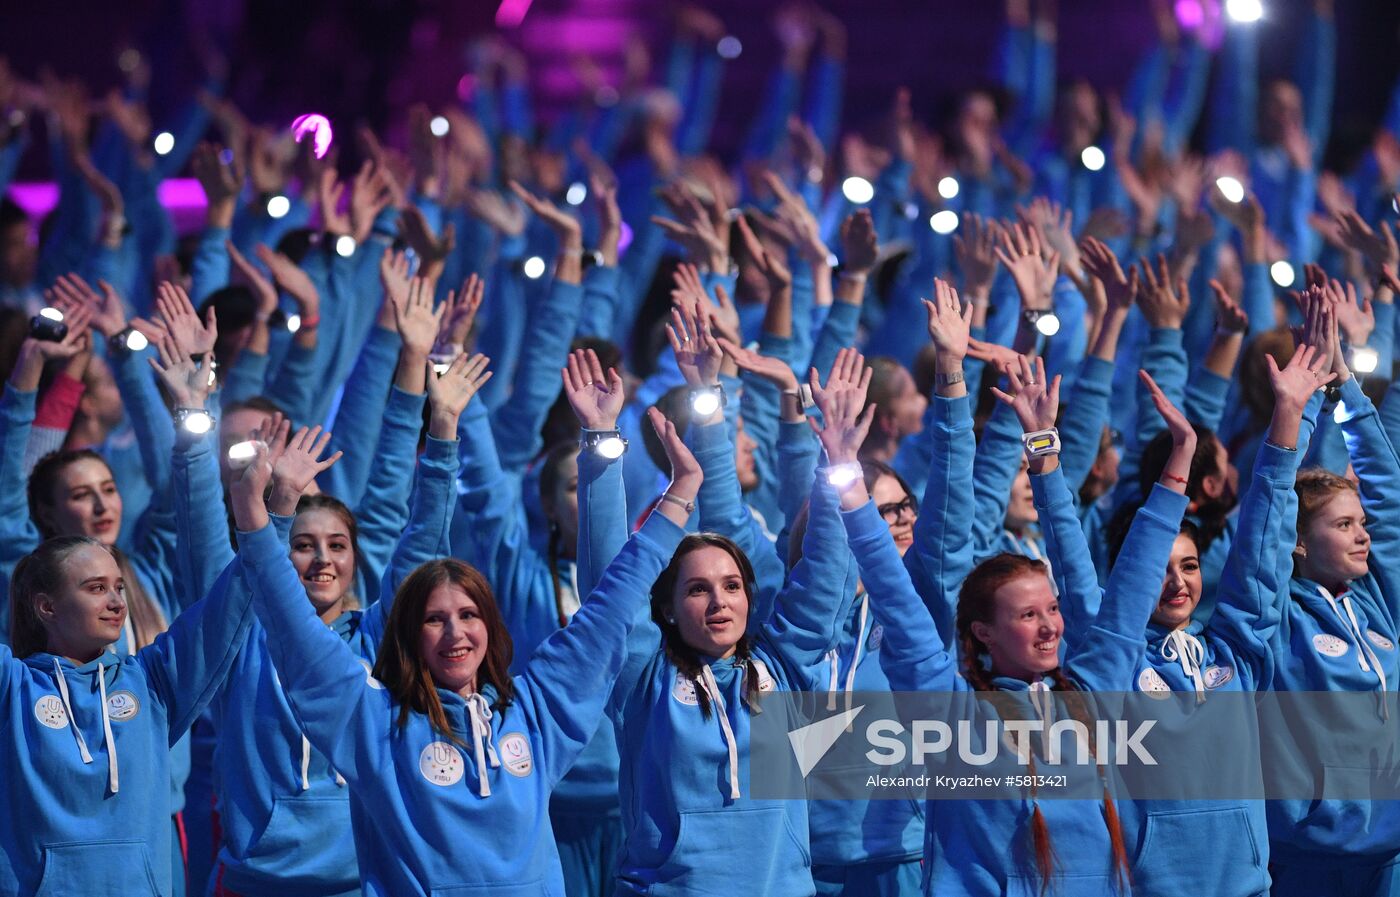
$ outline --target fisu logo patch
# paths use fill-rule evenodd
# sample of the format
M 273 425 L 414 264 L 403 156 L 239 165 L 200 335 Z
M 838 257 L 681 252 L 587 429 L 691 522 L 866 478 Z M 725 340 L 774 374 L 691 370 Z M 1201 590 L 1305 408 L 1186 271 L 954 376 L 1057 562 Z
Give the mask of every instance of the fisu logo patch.
M 456 747 L 446 742 L 432 742 L 421 752 L 419 763 L 421 773 L 426 780 L 436 785 L 447 787 L 455 784 L 462 779 L 465 771 L 464 759 Z
M 1312 642 L 1316 651 L 1323 655 L 1335 658 L 1344 656 L 1349 650 L 1348 644 L 1340 638 L 1324 633 L 1319 633 L 1313 637 Z
M 1138 686 L 1141 691 L 1147 694 L 1166 697 L 1164 696 L 1172 690 L 1169 685 L 1155 669 L 1148 667 L 1140 673 L 1137 682 Z
M 138 715 L 140 708 L 139 699 L 130 691 L 122 690 L 110 694 L 107 699 L 108 716 L 112 721 L 123 722 L 134 718 Z
M 62 701 L 55 695 L 45 695 L 36 702 L 34 712 L 37 720 L 43 725 L 52 729 L 61 729 L 68 725 L 68 715 Z
M 527 739 L 522 733 L 512 732 L 503 736 L 499 742 L 500 756 L 507 772 L 518 777 L 524 777 L 529 776 L 533 769 L 532 753 Z

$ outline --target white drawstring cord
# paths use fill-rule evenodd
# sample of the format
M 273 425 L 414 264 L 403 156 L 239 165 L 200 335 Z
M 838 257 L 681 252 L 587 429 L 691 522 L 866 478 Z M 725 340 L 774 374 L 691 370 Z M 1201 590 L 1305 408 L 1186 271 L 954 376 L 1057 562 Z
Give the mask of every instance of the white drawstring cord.
M 57 658 L 54 658 L 53 664 L 62 702 L 67 716 L 70 728 L 76 739 L 80 752 L 81 758 L 85 764 L 92 764 L 92 758 L 84 739 L 74 717 L 65 676 L 62 668 Z
M 730 798 L 736 800 L 741 796 L 739 783 L 737 743 L 728 719 L 725 705 L 709 665 L 703 665 L 701 669 L 701 685 L 710 697 L 719 720 L 728 751 L 728 765 L 730 785 Z
M 1348 596 L 1342 596 L 1340 610 L 1335 598 L 1326 588 L 1319 586 L 1319 591 L 1334 612 L 1347 628 L 1348 633 L 1357 649 L 1358 661 L 1361 670 L 1375 673 L 1381 686 L 1380 708 L 1382 718 L 1388 720 L 1388 707 L 1384 697 L 1387 690 L 1387 681 L 1386 676 L 1377 656 L 1361 633 L 1359 624 Z
M 119 774 L 117 753 L 110 720 L 105 683 L 105 671 L 103 665 L 99 662 L 97 667 L 105 745 L 109 756 L 109 785 L 112 794 L 117 794 L 119 790 Z
M 1184 630 L 1174 630 L 1165 637 L 1162 648 L 1162 657 L 1168 661 L 1178 661 L 1185 675 L 1192 680 L 1197 696 L 1197 703 L 1201 703 L 1206 699 L 1201 667 L 1204 657 L 1204 647 L 1199 639 Z
M 466 702 L 471 722 L 474 757 L 478 772 L 479 796 L 484 797 L 490 796 L 491 791 L 486 771 L 486 766 L 488 759 L 492 768 L 500 767 L 500 763 L 492 741 L 493 733 L 491 724 L 492 712 L 485 698 L 477 692 L 467 697 Z

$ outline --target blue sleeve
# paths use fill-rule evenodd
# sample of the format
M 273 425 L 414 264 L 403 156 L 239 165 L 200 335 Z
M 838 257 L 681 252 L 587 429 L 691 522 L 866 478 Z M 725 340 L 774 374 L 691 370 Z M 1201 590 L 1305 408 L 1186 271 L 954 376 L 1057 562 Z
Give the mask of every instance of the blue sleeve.
M 416 470 L 411 509 L 407 517 L 407 526 L 397 544 L 379 586 L 378 600 L 369 606 L 362 618 L 362 627 L 371 642 L 378 644 L 382 638 L 397 590 L 407 576 L 421 565 L 441 555 L 443 547 L 447 540 L 453 511 L 458 463 L 458 442 L 437 439 L 429 436 L 426 441 L 426 448 Z
M 225 241 L 229 239 L 230 233 L 229 228 L 207 227 L 200 234 L 192 262 L 190 293 L 196 307 L 210 295 L 230 283 L 230 263 Z
M 30 518 L 27 500 L 27 477 L 23 463 L 25 448 L 32 430 L 37 392 L 19 392 L 6 381 L 0 401 L 0 569 L 5 572 L 0 578 L 0 620 L 7 624 L 0 627 L 0 644 L 9 644 L 8 575 L 16 562 L 40 542 L 37 530 Z
M 1400 558 L 1400 515 L 1395 514 L 1400 505 L 1400 463 L 1394 445 L 1384 430 L 1374 407 L 1353 376 L 1341 386 L 1342 402 L 1338 416 L 1359 484 L 1360 496 L 1367 519 L 1367 527 L 1371 540 L 1371 568 L 1381 586 L 1382 596 L 1393 618 L 1400 618 L 1400 573 L 1388 559 Z
M 177 542 L 175 557 L 178 577 L 177 592 L 185 606 L 209 593 L 220 571 L 235 559 L 229 536 L 229 525 L 217 460 L 214 454 L 215 438 L 207 434 L 190 445 L 174 452 L 171 494 L 175 507 Z
M 375 462 L 363 496 L 355 509 L 359 532 L 357 565 L 366 604 L 378 599 L 378 588 L 408 519 L 411 478 L 405 474 L 413 468 L 422 422 L 425 394 L 410 394 L 393 387 L 384 410 L 384 421 L 374 453 Z
M 283 691 L 297 721 L 307 738 L 353 786 L 363 780 L 376 778 L 390 759 L 391 739 L 386 737 L 395 720 L 389 692 L 369 677 L 348 643 L 318 618 L 291 563 L 285 542 L 270 524 L 252 533 L 238 532 L 239 564 L 233 568 L 235 580 L 247 579 L 257 616 L 266 634 L 266 644 Z
M 1098 615 L 1080 643 L 1069 654 L 1067 664 L 1074 679 L 1084 688 L 1091 691 L 1132 691 L 1132 677 L 1143 656 L 1144 646 L 1143 634 L 1161 591 L 1161 584 L 1188 500 L 1186 496 L 1155 484 L 1147 501 L 1136 515 L 1111 573 Z
M 507 258 L 497 258 L 487 279 L 486 292 L 483 304 L 477 348 L 491 359 L 494 376 L 481 390 L 479 396 L 489 408 L 494 408 L 504 403 L 510 391 L 527 319 L 526 294 L 521 274 L 516 271 L 515 257 Z
M 1246 337 L 1246 345 L 1274 326 L 1274 288 L 1267 263 L 1244 263 L 1242 306 L 1249 319 L 1249 327 Z
M 1381 375 L 1392 370 L 1395 333 L 1397 316 L 1395 303 L 1374 303 L 1374 329 L 1368 341 L 1369 347 L 1377 353 L 1378 361 L 1376 369 Z
M 724 63 L 717 53 L 712 50 L 701 53 L 696 68 L 693 90 L 683 104 L 682 120 L 676 131 L 676 147 L 681 156 L 693 156 L 704 152 L 709 143 L 721 91 Z
M 810 482 L 819 463 L 820 444 L 805 419 L 799 422 L 780 422 L 777 449 L 777 471 L 778 483 L 777 494 L 784 523 L 775 546 L 785 565 L 787 561 L 788 533 L 805 500 L 803 485 Z
M 1210 71 L 1211 53 L 1195 38 L 1185 38 L 1173 69 L 1171 81 L 1164 103 L 1163 111 L 1165 120 L 1164 148 L 1172 156 L 1179 154 L 1188 145 L 1204 104 Z
M 1062 388 L 1071 391 L 1088 348 L 1088 334 L 1086 330 L 1087 303 L 1069 278 L 1062 274 L 1056 281 L 1053 293 L 1054 310 L 1061 323 L 1061 330 L 1050 339 L 1045 354 L 1045 362 L 1048 376 L 1060 375 L 1063 379 Z
M 1006 130 L 1008 143 L 1018 155 L 1025 156 L 1032 153 L 1053 112 L 1056 79 L 1055 62 L 1055 42 L 1046 39 L 1039 28 L 1031 27 L 1029 37 L 1029 70 L 1024 92 L 1018 95 L 1013 117 Z
M 153 491 L 158 494 L 169 484 L 175 436 L 169 413 L 160 395 L 149 365 L 146 352 L 111 352 L 115 379 L 137 440 L 146 478 Z
M 519 683 L 541 714 L 540 727 L 542 772 L 550 782 L 562 778 L 579 752 L 594 735 L 627 656 L 628 638 L 637 616 L 637 607 L 648 603 L 651 586 L 668 563 L 685 532 L 661 514 L 653 513 L 607 568 L 600 581 L 568 625 L 551 633 L 534 653 Z
M 1400 440 L 1400 379 L 1396 379 L 1388 388 L 1379 410 L 1379 416 L 1384 430 L 1393 443 Z
M 760 105 L 758 114 L 752 124 L 743 148 L 743 158 L 767 158 L 773 154 L 786 131 L 786 122 L 796 106 L 800 89 L 799 76 L 780 61 L 777 69 L 772 75 Z
M 823 146 L 829 149 L 834 147 L 838 134 L 842 109 L 845 77 L 845 64 L 843 60 L 824 54 L 819 55 L 812 69 L 804 116 L 805 120 Z
M 1141 355 L 1140 366 L 1151 375 L 1168 399 L 1179 409 L 1184 403 L 1187 379 L 1187 361 L 1181 330 L 1173 328 L 1153 328 Z M 1146 385 L 1136 378 L 1137 414 L 1134 437 L 1138 448 L 1145 446 L 1159 433 L 1165 429 L 1165 425 L 1152 400 Z
M 794 567 L 788 582 L 776 598 L 771 618 L 762 625 L 762 634 L 771 649 L 782 658 L 801 690 L 820 691 L 823 685 L 812 676 L 821 661 L 836 643 L 840 635 L 839 608 L 846 595 L 855 593 L 857 581 L 845 542 L 845 530 L 840 517 L 840 502 L 835 490 L 822 476 L 813 476 L 808 525 L 804 535 L 802 557 Z
M 1098 615 L 1102 598 L 1098 574 L 1070 491 L 1060 466 L 1048 474 L 1031 476 L 1030 480 L 1052 574 L 1057 588 L 1061 614 L 1064 621 L 1064 637 L 1070 652 Z
M 184 102 L 176 117 L 165 130 L 169 131 L 175 139 L 172 150 L 165 155 L 156 157 L 154 172 L 157 179 L 162 180 L 173 177 L 185 168 L 199 141 L 207 129 L 211 118 L 210 113 L 203 103 L 193 99 Z M 209 90 L 218 92 L 218 85 L 210 85 Z
M 871 608 L 885 633 L 880 652 L 880 663 L 894 691 L 952 691 L 965 686 L 956 672 L 955 663 L 926 609 L 922 605 L 885 524 L 871 500 L 853 511 L 843 511 L 841 515 L 851 551 L 858 562 L 863 585 L 872 599 Z
M 579 285 L 556 281 L 551 285 L 547 298 L 536 310 L 527 333 L 509 402 L 496 409 L 493 422 L 502 468 L 510 474 L 520 475 L 542 448 L 541 425 L 561 391 L 560 368 L 565 364 L 583 300 L 583 288 Z
M 1205 369 L 1202 363 L 1198 363 L 1192 371 L 1186 392 L 1183 411 L 1188 419 L 1207 427 L 1214 431 L 1218 431 L 1225 412 L 1227 399 L 1233 381 Z
M 701 425 L 691 424 L 686 438 L 705 474 L 697 500 L 700 530 L 717 532 L 734 540 L 750 560 L 756 576 L 756 595 L 750 610 L 751 625 L 763 623 L 771 612 L 773 600 L 784 583 L 786 571 L 774 548 L 744 502 L 734 465 L 735 447 L 724 423 Z
M 317 345 L 309 349 L 292 342 L 273 380 L 268 385 L 267 394 L 282 410 L 294 427 L 313 426 L 322 422 L 315 418 L 314 406 L 318 390 L 328 388 L 318 374 L 318 358 L 321 354 L 323 335 L 318 335 Z
M 364 448 L 378 442 L 401 343 L 397 331 L 374 327 L 365 342 L 355 367 L 346 383 L 333 425 L 332 439 L 328 451 L 344 450 L 345 456 L 318 478 L 323 490 L 353 507 L 361 500 L 376 457 Z
M 1334 95 L 1337 43 L 1336 25 L 1332 17 L 1320 15 L 1314 10 L 1308 17 L 1297 60 L 1296 82 L 1302 94 L 1304 125 L 1312 146 L 1314 165 L 1321 164 L 1327 145 L 1330 128 Z
M 224 378 L 220 392 L 220 402 L 224 406 L 243 401 L 262 394 L 265 385 L 269 363 L 269 356 L 265 353 L 255 353 L 245 348 L 239 355 Z
M 1234 149 L 1249 157 L 1254 152 L 1258 94 L 1258 25 L 1232 23 L 1226 26 L 1225 39 L 1211 97 L 1209 152 L 1214 153 L 1224 149 Z
M 930 395 L 922 418 L 920 431 L 907 437 L 902 440 L 890 465 L 906 482 L 913 495 L 921 495 L 926 486 L 928 471 L 933 455 L 933 441 L 934 395 Z
M 578 526 L 576 561 L 577 589 L 583 597 L 595 588 L 606 568 L 618 554 L 628 538 L 629 526 L 623 476 L 623 459 L 605 459 L 595 451 L 585 450 L 579 453 Z
M 1108 423 L 1114 364 L 1097 357 L 1090 356 L 1085 359 L 1071 399 L 1062 416 L 1059 426 L 1062 444 L 1060 459 L 1060 469 L 1069 489 L 1076 492 L 1083 486 L 1098 456 L 1103 430 Z
M 833 303 L 818 335 L 811 357 L 810 366 L 815 368 L 824 376 L 831 368 L 840 349 L 855 345 L 856 337 L 862 306 L 838 301 Z M 801 372 L 797 375 L 801 381 L 806 372 Z
M 585 271 L 583 279 L 584 300 L 575 333 L 576 337 L 593 336 L 609 339 L 614 332 L 619 300 L 619 287 L 620 269 L 616 266 L 592 266 Z
M 529 141 L 533 140 L 534 123 L 527 82 L 506 79 L 501 90 L 501 97 L 503 110 L 503 123 L 505 131 Z
M 1294 542 L 1289 515 L 1296 504 L 1294 486 L 1302 452 L 1278 447 L 1262 441 L 1252 470 L 1252 481 L 1241 497 L 1236 528 L 1216 592 L 1217 605 L 1209 624 L 1211 632 L 1227 640 L 1254 669 L 1256 688 L 1272 682 L 1276 651 L 1283 649 L 1275 640 L 1289 586 L 1289 577 L 1279 556 L 1290 556 Z
M 166 707 L 170 742 L 173 746 L 208 705 L 221 686 L 246 639 L 253 616 L 251 595 L 235 562 L 226 567 L 207 596 L 173 619 L 168 630 L 158 635 L 152 644 L 140 650 L 135 657 L 146 675 L 152 691 Z M 292 571 L 301 605 L 314 617 L 314 613 Z M 281 556 L 291 571 L 290 563 L 284 550 Z M 334 637 L 328 627 L 321 627 Z
M 958 593 L 963 580 L 974 566 L 974 456 L 977 451 L 969 396 L 949 399 L 935 395 L 932 401 L 935 411 L 932 421 L 932 459 L 918 517 L 914 527 L 914 541 L 904 558 L 940 637 L 947 644 L 954 644 L 955 634 L 954 620 Z
M 1013 411 L 1003 403 L 999 403 L 984 427 L 981 439 L 977 447 L 972 479 L 975 512 L 972 528 L 976 556 L 981 557 L 992 552 L 1003 532 L 1010 491 L 1019 470 L 1023 447 L 1020 440 L 1022 428 Z

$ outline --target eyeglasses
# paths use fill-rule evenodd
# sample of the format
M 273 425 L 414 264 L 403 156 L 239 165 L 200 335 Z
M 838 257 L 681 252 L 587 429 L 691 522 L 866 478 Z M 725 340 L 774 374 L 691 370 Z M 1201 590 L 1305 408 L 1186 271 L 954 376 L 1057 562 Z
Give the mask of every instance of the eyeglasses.
M 915 517 L 918 513 L 918 504 L 915 498 L 911 495 L 899 502 L 883 504 L 877 506 L 880 516 L 888 523 L 895 523 L 906 512 Z

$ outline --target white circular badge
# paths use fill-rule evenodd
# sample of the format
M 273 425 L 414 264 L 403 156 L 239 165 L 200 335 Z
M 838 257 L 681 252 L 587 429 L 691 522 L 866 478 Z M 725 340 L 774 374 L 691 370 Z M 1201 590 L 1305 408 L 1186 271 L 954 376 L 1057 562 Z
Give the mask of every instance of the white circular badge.
M 37 701 L 34 710 L 37 720 L 43 725 L 52 729 L 62 729 L 68 725 L 68 715 L 60 698 L 53 695 L 45 695 Z
M 507 772 L 518 777 L 524 777 L 529 776 L 533 768 L 532 754 L 529 743 L 524 734 L 517 732 L 504 734 L 498 744 L 500 757 Z
M 108 716 L 112 721 L 123 722 L 136 717 L 140 709 L 139 700 L 131 691 L 123 690 L 109 694 L 107 701 Z
M 1366 635 L 1375 646 L 1384 650 L 1393 650 L 1395 646 L 1393 641 L 1386 637 L 1368 628 Z
M 1171 691 L 1170 686 L 1155 669 L 1148 667 L 1143 669 L 1139 675 L 1137 682 L 1140 691 L 1156 697 L 1166 697 Z
M 672 692 L 674 698 L 679 702 L 686 705 L 698 706 L 698 699 L 695 681 L 678 670 Z
M 1313 637 L 1312 641 L 1316 651 L 1326 656 L 1333 657 L 1341 657 L 1348 652 L 1348 644 L 1340 638 L 1324 633 L 1319 633 Z
M 445 787 L 453 785 L 462 780 L 465 770 L 464 759 L 456 747 L 449 743 L 438 741 L 426 746 L 420 755 L 419 763 L 421 775 L 432 784 Z
M 1205 670 L 1203 676 L 1205 687 L 1209 689 L 1215 689 L 1227 683 L 1233 679 L 1234 675 L 1233 667 L 1226 665 L 1213 665 Z

